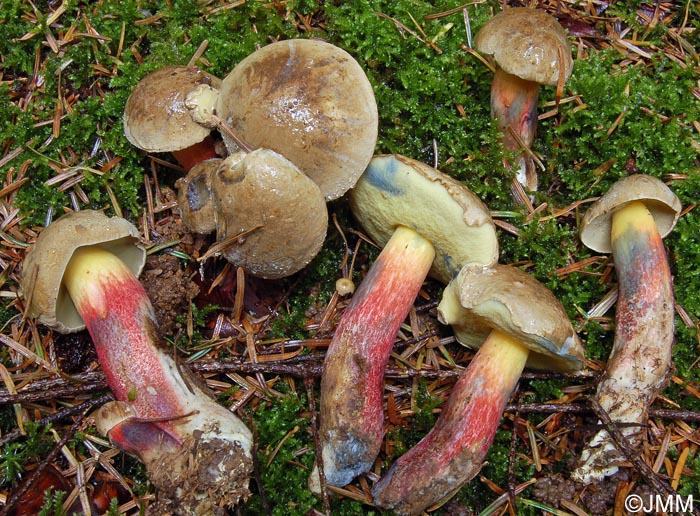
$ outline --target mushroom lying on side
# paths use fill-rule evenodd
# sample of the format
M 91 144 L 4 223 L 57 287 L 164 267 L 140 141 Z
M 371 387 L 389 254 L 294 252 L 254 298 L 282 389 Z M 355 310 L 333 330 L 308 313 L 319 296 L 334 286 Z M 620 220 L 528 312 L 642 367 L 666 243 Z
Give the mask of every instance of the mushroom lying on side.
M 269 148 L 284 156 L 318 184 L 326 201 L 337 198 L 351 188 L 367 166 L 374 152 L 378 129 L 378 112 L 371 84 L 358 63 L 350 54 L 332 44 L 317 40 L 297 39 L 272 43 L 256 51 L 237 64 L 223 81 L 216 111 L 237 137 L 253 148 Z M 223 129 L 222 136 L 230 152 L 241 150 L 235 140 Z
M 270 279 L 277 279 L 296 273 L 308 264 L 321 249 L 327 231 L 328 214 L 324 199 L 318 186 L 292 163 L 279 154 L 269 149 L 258 149 L 248 153 L 238 152 L 222 160 L 212 160 L 202 163 L 177 183 L 178 199 L 184 222 L 194 231 L 206 233 L 215 229 L 223 256 L 237 266 L 241 266 L 253 276 Z
M 528 274 L 512 266 L 496 265 L 489 267 L 467 264 L 445 290 L 437 311 L 441 322 L 452 325 L 458 341 L 472 347 L 481 347 L 457 381 L 433 429 L 415 446 L 397 460 L 372 490 L 375 502 L 380 507 L 393 509 L 399 515 L 417 515 L 427 508 L 451 496 L 478 472 L 493 440 L 506 404 L 525 366 L 554 370 L 574 371 L 582 366 L 583 349 L 562 306 L 550 291 Z
M 328 483 L 337 486 L 346 485 L 356 476 L 370 469 L 379 451 L 384 434 L 382 397 L 384 373 L 399 327 L 406 317 L 428 273 L 445 284 L 457 273 L 460 264 L 472 262 L 489 265 L 498 259 L 498 247 L 494 224 L 485 205 L 461 183 L 422 163 L 402 156 L 375 156 L 351 193 L 351 209 L 363 228 L 383 249 L 363 280 L 343 314 L 327 352 L 322 375 L 320 405 L 320 436 L 324 473 Z
M 486 23 L 475 36 L 474 45 L 477 50 L 493 58 L 495 62 L 495 73 L 491 91 L 491 112 L 503 134 L 503 143 L 506 148 L 513 151 L 521 150 L 524 145 L 528 150 L 534 139 L 537 123 L 537 108 L 540 84 L 553 86 L 564 83 L 570 76 L 573 65 L 570 46 L 565 32 L 556 19 L 543 11 L 522 7 L 504 9 Z M 520 161 L 517 179 L 528 191 L 536 191 L 538 186 L 537 174 L 532 160 L 526 153 Z
M 248 484 L 252 469 L 252 435 L 240 419 L 206 395 L 193 378 L 184 378 L 185 370 L 160 348 L 153 308 L 137 277 L 145 261 L 145 250 L 139 245 L 138 230 L 124 219 L 108 217 L 100 212 L 86 210 L 63 216 L 45 229 L 27 254 L 22 271 L 22 292 L 28 302 L 27 314 L 60 332 L 79 331 L 87 326 L 108 384 L 117 399 L 128 406 L 127 428 L 138 431 L 109 433 L 115 444 L 144 461 L 151 481 L 159 492 L 159 501 L 151 513 L 187 515 L 224 514 L 224 508 L 248 496 Z
M 208 115 L 212 113 L 221 83 L 220 79 L 195 68 L 182 66 L 165 66 L 144 77 L 134 88 L 126 102 L 123 120 L 125 137 L 136 147 L 148 152 L 171 152 L 185 170 L 189 170 L 197 163 L 204 160 L 217 157 L 213 140 L 210 135 L 213 126 L 208 124 Z
M 586 212 L 581 224 L 580 237 L 584 245 L 598 252 L 607 253 L 612 252 L 618 283 L 614 345 L 604 373 L 597 387 L 596 399 L 614 423 L 625 423 L 619 427 L 620 433 L 627 438 L 632 446 L 639 446 L 643 439 L 648 408 L 667 379 L 671 363 L 674 337 L 674 299 L 671 273 L 662 240 L 674 227 L 681 210 L 680 200 L 662 181 L 647 175 L 631 175 L 619 181 Z M 573 472 L 573 478 L 586 484 L 617 472 L 619 462 L 626 460 L 606 430 L 600 430 L 582 453 L 582 465 Z

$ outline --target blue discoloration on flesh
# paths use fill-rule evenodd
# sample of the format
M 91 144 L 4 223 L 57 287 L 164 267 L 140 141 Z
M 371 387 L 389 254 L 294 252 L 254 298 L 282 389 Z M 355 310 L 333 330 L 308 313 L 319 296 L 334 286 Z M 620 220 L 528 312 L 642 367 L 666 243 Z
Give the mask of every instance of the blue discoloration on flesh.
M 364 180 L 374 187 L 392 196 L 399 196 L 404 195 L 404 190 L 397 184 L 396 179 L 400 168 L 404 165 L 394 157 L 390 156 L 373 159 L 364 173 Z

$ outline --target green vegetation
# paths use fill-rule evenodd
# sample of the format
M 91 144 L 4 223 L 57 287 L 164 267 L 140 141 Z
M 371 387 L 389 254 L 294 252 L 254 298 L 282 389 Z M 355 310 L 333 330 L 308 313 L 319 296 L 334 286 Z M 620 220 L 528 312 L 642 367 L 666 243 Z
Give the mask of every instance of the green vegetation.
M 700 222 L 696 204 L 700 198 L 700 63 L 700 7 L 697 2 L 671 3 L 672 17 L 651 27 L 636 14 L 643 1 L 612 3 L 604 16 L 617 17 L 647 57 L 611 42 L 604 21 L 594 26 L 600 38 L 572 38 L 581 50 L 556 115 L 541 120 L 533 148 L 545 164 L 533 205 L 546 205 L 533 216 L 513 202 L 510 191 L 511 172 L 504 165 L 504 153 L 489 112 L 490 69 L 462 47 L 467 38 L 462 10 L 444 16 L 425 18 L 458 6 L 458 2 L 416 0 L 339 2 L 249 0 L 242 4 L 177 0 L 101 2 L 64 1 L 61 15 L 48 19 L 57 2 L 4 1 L 0 9 L 0 141 L 0 175 L 7 186 L 26 177 L 22 187 L 0 199 L 3 218 L 15 207 L 22 221 L 10 236 L 19 240 L 23 229 L 44 224 L 48 212 L 58 215 L 74 205 L 118 211 L 134 221 L 145 212 L 144 172 L 151 172 L 152 159 L 133 148 L 123 136 L 122 111 L 130 91 L 141 77 L 165 64 L 186 64 L 206 41 L 207 47 L 198 65 L 221 78 L 251 51 L 276 39 L 321 37 L 349 51 L 365 69 L 375 91 L 380 113 L 380 132 L 377 153 L 400 153 L 431 163 L 467 184 L 518 234 L 499 229 L 502 262 L 521 265 L 550 288 L 563 303 L 585 342 L 588 358 L 604 362 L 611 350 L 613 334 L 610 320 L 589 319 L 586 314 L 612 289 L 605 259 L 561 272 L 595 255 L 579 243 L 577 224 L 590 199 L 605 192 L 619 178 L 636 171 L 665 179 L 688 210 L 666 240 L 678 303 L 688 318 L 676 317 L 675 374 L 682 382 L 670 382 L 663 394 L 684 410 L 700 410 L 700 369 L 697 358 L 700 347 Z M 305 486 L 315 458 L 307 396 L 282 389 L 285 397 L 264 397 L 249 411 L 258 435 L 258 456 L 262 486 L 240 510 L 242 514 L 302 515 L 324 506 Z M 332 295 L 346 247 L 332 226 L 323 251 L 304 272 L 287 283 L 289 294 L 266 328 L 263 339 L 314 337 L 304 326 L 310 305 L 326 306 Z M 509 482 L 509 458 L 517 453 L 513 473 L 518 484 L 537 474 L 528 460 L 529 444 L 519 436 L 512 448 L 512 422 L 507 420 L 498 434 L 481 475 L 505 490 Z M 47 433 L 27 423 L 28 437 L 5 445 L 0 455 L 0 473 L 4 489 L 16 485 L 28 463 L 41 461 L 50 448 Z M 412 425 L 389 433 L 397 454 L 416 442 L 432 424 L 442 398 L 431 396 L 425 384 L 419 381 L 416 412 L 406 419 Z M 529 402 L 558 399 L 566 386 L 583 384 L 586 380 L 538 380 L 528 382 Z M 498 495 L 477 477 L 456 496 L 476 513 L 489 505 Z M 371 506 L 332 495 L 333 515 L 383 514 Z M 696 450 L 688 458 L 680 492 L 697 495 L 700 460 Z M 331 204 L 352 250 L 358 237 L 343 199 Z M 473 33 L 500 7 L 497 1 L 467 7 Z M 357 283 L 378 252 L 364 243 L 356 259 L 354 278 Z M 129 458 L 121 472 L 137 483 L 136 492 L 148 490 L 143 468 Z M 193 309 L 195 340 L 204 339 L 202 328 L 212 308 Z M 172 187 L 179 174 L 170 168 L 155 166 L 161 186 Z M 9 296 L 0 307 L 0 321 L 5 324 L 18 314 Z M 554 87 L 541 89 L 540 113 L 553 109 Z M 13 429 L 13 408 L 5 407 L 1 415 L 3 435 Z M 55 493 L 41 514 L 59 514 L 60 499 Z M 3 276 L 3 289 L 16 289 L 15 272 Z M 57 184 L 46 184 L 52 177 L 73 172 Z M 681 42 L 670 31 L 685 26 Z M 12 365 L 3 348 L 2 364 Z M 2 249 L 2 262 L 14 259 Z M 67 181 L 83 176 L 73 187 Z

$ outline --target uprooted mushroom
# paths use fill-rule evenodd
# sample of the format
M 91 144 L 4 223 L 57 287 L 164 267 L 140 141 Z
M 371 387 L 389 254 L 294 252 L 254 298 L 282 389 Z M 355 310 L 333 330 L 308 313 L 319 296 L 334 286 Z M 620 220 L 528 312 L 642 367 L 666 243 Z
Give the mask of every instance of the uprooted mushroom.
M 428 273 L 446 284 L 457 272 L 460 264 L 471 262 L 490 264 L 498 259 L 498 245 L 494 225 L 486 206 L 464 185 L 428 165 L 399 155 L 375 156 L 351 193 L 351 208 L 364 229 L 383 249 L 365 277 L 342 316 L 326 355 L 321 382 L 320 417 L 320 435 L 323 468 L 327 482 L 336 486 L 346 485 L 355 477 L 370 469 L 379 451 L 384 434 L 384 422 L 382 398 L 384 371 L 400 326 L 405 319 Z
M 680 200 L 661 180 L 642 174 L 629 176 L 616 182 L 585 214 L 581 224 L 580 237 L 584 244 L 595 251 L 612 254 L 618 281 L 618 293 L 613 348 L 595 396 L 602 409 L 606 411 L 613 423 L 620 423 L 619 431 L 634 449 L 643 442 L 645 424 L 650 404 L 668 379 L 674 338 L 674 299 L 671 273 L 662 239 L 674 228 L 681 209 Z M 585 483 L 592 483 L 614 473 L 625 459 L 607 430 L 601 430 L 591 440 L 581 455 L 582 464 L 573 473 L 573 478 Z
M 525 366 L 549 370 L 571 371 L 582 367 L 583 349 L 564 309 L 552 293 L 532 276 L 513 266 L 495 265 L 488 267 L 472 264 L 464 267 L 445 289 L 437 311 L 441 322 L 452 325 L 458 342 L 479 349 L 467 368 L 462 372 L 438 418 L 434 427 L 421 441 L 398 459 L 372 490 L 375 503 L 380 507 L 393 509 L 397 514 L 414 516 L 451 496 L 479 471 L 494 438 L 506 404 L 514 389 Z
M 225 514 L 225 508 L 248 496 L 248 484 L 252 469 L 252 437 L 250 431 L 236 415 L 210 398 L 192 375 L 161 348 L 153 308 L 137 277 L 145 261 L 145 250 L 140 246 L 137 229 L 124 219 L 108 217 L 101 212 L 86 210 L 63 216 L 44 229 L 26 256 L 22 274 L 22 292 L 28 303 L 27 314 L 59 332 L 73 332 L 87 328 L 92 338 L 109 387 L 114 392 L 122 417 L 113 417 L 115 406 L 110 406 L 97 416 L 101 428 L 119 448 L 137 456 L 146 466 L 150 479 L 159 492 L 159 501 L 148 509 L 150 514 L 205 515 Z

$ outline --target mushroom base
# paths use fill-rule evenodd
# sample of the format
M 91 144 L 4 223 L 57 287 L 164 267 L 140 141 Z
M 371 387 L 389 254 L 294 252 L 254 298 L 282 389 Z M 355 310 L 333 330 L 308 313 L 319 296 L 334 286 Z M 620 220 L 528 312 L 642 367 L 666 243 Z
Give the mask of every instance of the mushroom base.
M 445 501 L 477 474 L 492 443 L 506 404 L 516 386 L 530 351 L 514 339 L 494 329 L 472 360 L 468 367 L 460 376 L 433 429 L 414 447 L 398 459 L 372 490 L 375 504 L 383 508 L 392 509 L 399 515 L 413 516 L 434 505 Z

